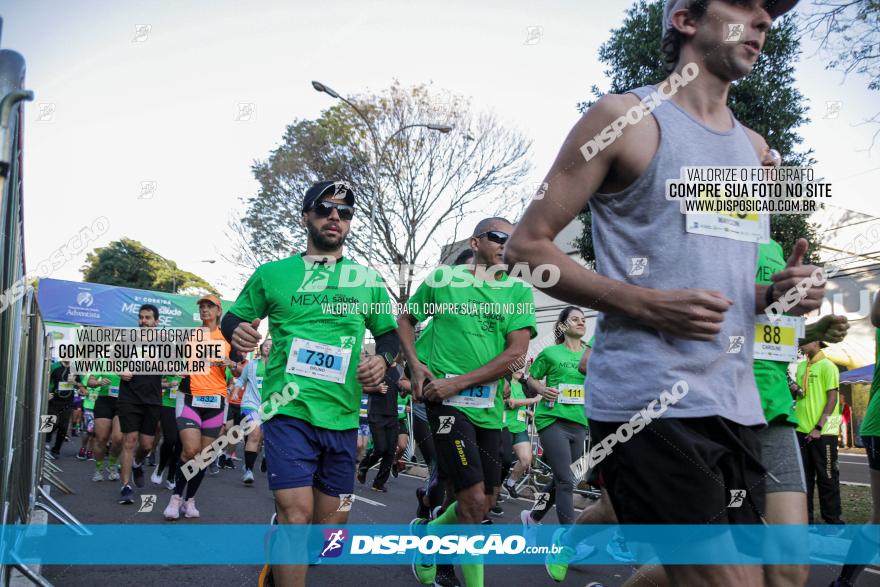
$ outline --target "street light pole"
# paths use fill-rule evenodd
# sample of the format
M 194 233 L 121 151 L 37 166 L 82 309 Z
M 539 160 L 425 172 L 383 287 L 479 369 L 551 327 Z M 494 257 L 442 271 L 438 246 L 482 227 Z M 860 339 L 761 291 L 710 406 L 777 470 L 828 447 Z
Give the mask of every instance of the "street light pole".
M 312 86 L 316 91 L 325 93 L 334 98 L 339 99 L 352 108 L 364 122 L 367 127 L 373 143 L 373 150 L 375 162 L 371 163 L 371 172 L 377 193 L 377 198 L 373 199 L 370 209 L 370 221 L 371 227 L 368 248 L 368 261 L 372 267 L 372 257 L 375 226 L 376 205 L 382 198 L 382 189 L 378 171 L 391 140 L 397 135 L 410 128 L 420 127 L 446 134 L 453 130 L 453 126 L 446 124 L 416 123 L 406 125 L 398 129 L 384 140 L 380 149 L 377 133 L 371 122 L 356 105 L 319 81 L 312 81 Z

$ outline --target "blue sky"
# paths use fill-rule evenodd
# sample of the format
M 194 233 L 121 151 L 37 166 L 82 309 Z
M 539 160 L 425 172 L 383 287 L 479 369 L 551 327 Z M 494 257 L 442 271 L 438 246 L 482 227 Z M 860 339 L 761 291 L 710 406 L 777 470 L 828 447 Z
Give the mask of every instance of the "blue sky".
M 611 28 L 619 26 L 630 3 L 619 0 L 542 3 L 516 1 L 352 2 L 264 2 L 136 0 L 114 2 L 33 0 L 5 3 L 2 46 L 22 52 L 28 63 L 27 85 L 37 96 L 26 112 L 25 207 L 29 270 L 96 217 L 107 216 L 111 227 L 92 247 L 127 235 L 218 285 L 225 296 L 235 296 L 240 285 L 236 270 L 219 260 L 227 244 L 222 232 L 229 214 L 242 209 L 239 199 L 257 190 L 249 166 L 276 146 L 286 124 L 298 117 L 315 117 L 333 101 L 309 86 L 315 78 L 346 95 L 381 90 L 397 78 L 405 85 L 425 82 L 470 97 L 475 109 L 490 109 L 533 141 L 531 186 L 539 183 L 578 114 L 574 105 L 588 96 L 590 85 L 608 86 L 596 53 Z M 833 204 L 880 216 L 875 186 L 880 175 L 880 146 L 863 153 L 877 127 L 856 125 L 876 112 L 877 96 L 865 90 L 866 80 L 823 69 L 828 57 L 815 54 L 815 44 L 806 40 L 796 82 L 810 102 L 812 122 L 799 130 L 819 161 L 817 171 L 833 180 Z M 85 252 L 54 273 L 53 277 L 78 280 Z M 526 44 L 528 27 L 542 27 L 539 42 Z M 841 103 L 837 118 L 825 118 L 828 100 Z M 235 120 L 241 104 L 252 105 L 253 113 L 247 120 Z M 144 182 L 155 182 L 151 198 L 140 198 Z

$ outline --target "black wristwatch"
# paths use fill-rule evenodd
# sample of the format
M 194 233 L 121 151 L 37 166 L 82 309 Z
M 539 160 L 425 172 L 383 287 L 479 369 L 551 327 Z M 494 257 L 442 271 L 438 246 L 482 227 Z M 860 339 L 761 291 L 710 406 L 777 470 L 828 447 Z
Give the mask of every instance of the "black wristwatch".
M 821 432 L 823 430 L 823 426 L 819 424 L 817 424 L 814 428 L 814 430 Z

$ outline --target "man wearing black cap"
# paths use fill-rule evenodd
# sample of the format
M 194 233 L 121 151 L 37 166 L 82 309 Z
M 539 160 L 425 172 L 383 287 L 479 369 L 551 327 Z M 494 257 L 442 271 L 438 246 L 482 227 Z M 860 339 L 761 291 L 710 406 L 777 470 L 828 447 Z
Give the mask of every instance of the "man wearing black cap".
M 261 394 L 264 404 L 271 395 L 291 389 L 296 396 L 261 424 L 270 486 L 274 493 L 279 524 L 345 524 L 350 507 L 344 507 L 353 493 L 356 468 L 356 449 L 361 394 L 378 391 L 386 370 L 400 350 L 389 295 L 378 273 L 343 257 L 343 248 L 354 215 L 355 193 L 346 183 L 338 181 L 324 181 L 314 184 L 304 195 L 301 222 L 308 234 L 306 252 L 259 266 L 220 325 L 224 335 L 238 352 L 246 353 L 254 350 L 260 341 L 259 322 L 269 316 L 269 335 L 274 342 L 268 358 Z M 266 566 L 261 574 L 260 585 L 305 585 L 307 564 Z M 307 533 L 278 532 L 272 548 L 276 558 L 306 551 L 301 545 L 290 545 L 290 539 Z M 376 355 L 361 357 L 365 329 L 369 329 L 375 338 Z
M 757 243 L 769 241 L 769 220 L 765 215 L 747 220 L 716 212 L 703 218 L 682 214 L 678 203 L 666 198 L 667 181 L 680 179 L 684 167 L 758 167 L 769 150 L 766 140 L 737 121 L 726 104 L 732 82 L 747 76 L 755 66 L 773 20 L 794 6 L 794 0 L 667 0 L 663 14 L 661 45 L 670 77 L 658 84 L 602 97 L 572 129 L 536 197 L 515 229 L 505 253 L 507 263 L 556 264 L 562 278 L 546 292 L 558 299 L 599 310 L 596 338 L 602 342 L 591 355 L 585 405 L 595 446 L 605 440 L 663 394 L 675 389 L 682 395 L 658 417 L 606 454 L 599 467 L 619 520 L 625 524 L 759 524 L 766 508 L 760 442 L 755 430 L 766 423 L 752 370 L 756 317 L 817 268 L 801 264 L 809 243 L 800 238 L 783 269 L 772 275 L 772 284 L 755 284 Z M 763 582 L 760 567 L 703 564 L 665 567 L 671 584 L 751 585 Z M 552 242 L 587 204 L 592 212 L 592 239 L 596 255 L 596 272 L 578 265 Z M 566 546 L 560 555 L 547 558 L 547 570 L 556 581 L 564 580 L 574 549 L 563 528 L 555 541 Z M 809 289 L 790 313 L 798 317 L 819 307 L 825 291 L 822 286 Z M 720 545 L 734 547 L 728 534 L 719 533 Z M 744 498 L 733 508 L 729 489 Z M 632 364 L 640 364 L 640 377 L 631 377 Z M 729 351 L 734 340 L 742 343 L 737 353 Z

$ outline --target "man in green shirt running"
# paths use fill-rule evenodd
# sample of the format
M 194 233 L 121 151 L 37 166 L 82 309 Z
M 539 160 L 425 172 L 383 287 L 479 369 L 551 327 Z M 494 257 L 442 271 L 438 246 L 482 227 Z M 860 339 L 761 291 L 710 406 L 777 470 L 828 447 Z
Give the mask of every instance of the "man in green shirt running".
M 798 364 L 796 381 L 804 391 L 804 396 L 796 401 L 796 416 L 798 421 L 797 434 L 801 449 L 807 484 L 807 506 L 809 523 L 813 523 L 813 498 L 814 486 L 818 484 L 821 515 L 826 524 L 842 524 L 841 513 L 837 444 L 840 424 L 839 403 L 839 369 L 822 353 L 823 343 L 815 341 L 801 346 L 801 350 L 808 359 Z
M 104 481 L 105 462 L 108 440 L 111 444 L 110 453 L 106 468 L 109 474 L 108 479 L 114 481 L 120 478 L 117 462 L 123 447 L 123 439 L 116 408 L 121 382 L 119 374 L 107 371 L 90 374 L 87 380 L 87 387 L 98 389 L 98 396 L 95 401 L 94 413 L 95 425 L 94 455 L 95 459 L 95 472 L 92 478 L 94 482 Z
M 414 400 L 425 402 L 441 472 L 453 485 L 455 500 L 442 515 L 431 521 L 416 519 L 416 525 L 480 524 L 495 502 L 501 482 L 501 434 L 504 403 L 499 381 L 527 351 L 528 341 L 536 335 L 533 296 L 530 286 L 502 272 L 489 276 L 485 268 L 503 263 L 504 246 L 513 227 L 506 219 L 489 217 L 478 223 L 470 240 L 476 266 L 442 266 L 431 274 L 408 301 L 406 311 L 397 319 L 401 342 L 410 369 Z M 412 566 L 416 577 L 422 584 L 433 584 L 436 574 L 434 561 L 417 558 Z M 483 586 L 483 564 L 462 564 L 462 570 L 468 587 Z M 415 325 L 430 318 L 432 326 L 429 333 L 415 340 Z
M 279 524 L 345 524 L 349 511 L 340 511 L 340 496 L 354 493 L 356 439 L 362 390 L 371 391 L 381 383 L 387 366 L 400 349 L 388 292 L 377 272 L 357 264 L 342 255 L 354 213 L 355 193 L 344 182 L 322 181 L 312 185 L 303 198 L 301 225 L 308 233 L 306 253 L 261 265 L 252 275 L 220 326 L 225 337 L 241 353 L 252 352 L 260 341 L 259 322 L 268 316 L 272 343 L 262 387 L 263 403 L 273 394 L 292 390 L 296 396 L 262 424 L 270 487 L 274 493 Z M 267 565 L 261 574 L 260 585 L 305 585 L 307 565 L 274 565 L 270 572 Z M 369 329 L 376 340 L 376 355 L 360 358 L 365 329 Z M 277 552 L 293 552 L 289 532 L 278 533 Z

